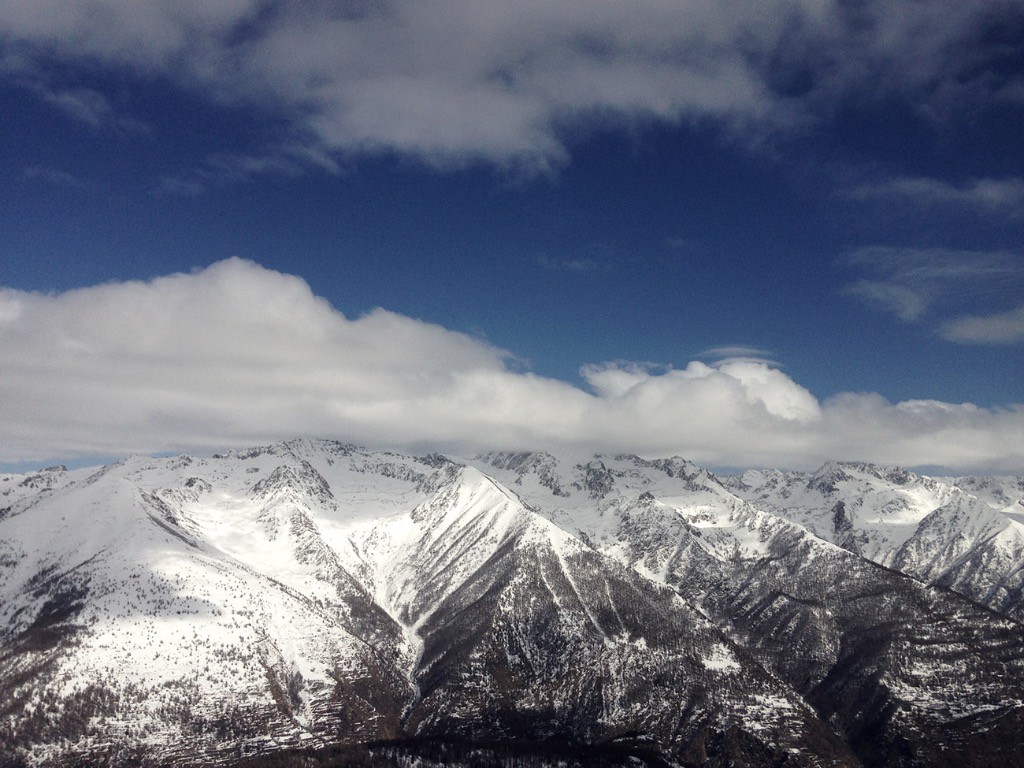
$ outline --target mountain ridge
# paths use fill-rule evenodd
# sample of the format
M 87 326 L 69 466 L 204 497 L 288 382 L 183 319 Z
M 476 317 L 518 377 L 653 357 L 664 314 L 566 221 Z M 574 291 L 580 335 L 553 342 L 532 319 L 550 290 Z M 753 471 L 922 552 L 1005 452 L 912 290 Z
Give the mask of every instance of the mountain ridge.
M 911 573 L 923 557 L 876 563 L 814 531 L 829 524 L 835 538 L 837 501 L 849 506 L 848 533 L 910 488 L 918 497 L 966 499 L 966 523 L 927 526 L 915 546 L 943 563 L 947 533 L 1013 517 L 946 481 L 859 465 L 829 464 L 815 476 L 779 472 L 720 477 L 683 459 L 498 453 L 467 459 L 370 451 L 339 442 L 304 439 L 201 458 L 132 458 L 98 470 L 51 470 L 0 477 L 0 680 L 5 691 L 0 745 L 30 763 L 134 753 L 182 764 L 313 745 L 360 744 L 400 738 L 597 743 L 641 737 L 666 760 L 681 765 L 730 760 L 735 764 L 896 765 L 907 750 L 943 765 L 944 743 L 995 755 L 985 732 L 1024 733 L 1024 633 L 1014 613 L 1019 602 L 968 592 L 987 582 L 991 591 L 1013 592 L 1012 572 L 981 533 L 956 551 L 957 579 Z M 789 520 L 779 504 L 799 491 L 805 504 Z M 1013 482 L 986 486 L 1006 499 Z M 908 503 L 889 512 L 922 512 Z M 973 551 L 985 567 L 968 568 Z

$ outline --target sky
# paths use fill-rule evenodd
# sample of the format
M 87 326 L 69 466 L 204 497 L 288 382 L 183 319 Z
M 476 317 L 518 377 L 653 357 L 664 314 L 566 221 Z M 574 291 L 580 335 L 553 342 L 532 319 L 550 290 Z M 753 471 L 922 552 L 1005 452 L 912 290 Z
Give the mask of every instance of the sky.
M 1024 472 L 1024 1 L 908 2 L 809 0 L 601 2 L 177 0 L 0 0 L 0 470 L 116 459 L 131 453 L 207 452 L 297 436 L 323 436 L 379 447 L 457 451 L 565 449 L 682 456 L 714 468 L 769 466 L 810 469 L 829 459 L 860 460 L 953 472 Z

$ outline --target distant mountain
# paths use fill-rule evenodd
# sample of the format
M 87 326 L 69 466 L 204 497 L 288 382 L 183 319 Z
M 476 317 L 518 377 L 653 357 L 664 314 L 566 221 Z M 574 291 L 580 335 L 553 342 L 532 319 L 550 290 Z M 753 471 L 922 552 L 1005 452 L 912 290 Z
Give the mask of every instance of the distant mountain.
M 531 765 L 1024 765 L 1017 746 L 1024 731 L 1024 635 L 1014 558 L 1019 497 L 1011 479 L 934 480 L 898 470 L 832 463 L 813 475 L 769 471 L 722 479 L 684 460 L 499 453 L 468 459 L 373 452 L 329 441 L 298 440 L 210 458 L 133 458 L 95 471 L 52 468 L 27 475 L 0 475 L 0 755 L 0 764 L 285 764 L 291 754 L 306 764 Z
M 803 525 L 819 537 L 927 583 L 946 587 L 1016 619 L 1024 619 L 1024 478 L 929 478 L 898 468 L 883 468 L 868 464 L 832 462 L 812 474 L 752 471 L 725 481 L 731 490 L 751 503 Z

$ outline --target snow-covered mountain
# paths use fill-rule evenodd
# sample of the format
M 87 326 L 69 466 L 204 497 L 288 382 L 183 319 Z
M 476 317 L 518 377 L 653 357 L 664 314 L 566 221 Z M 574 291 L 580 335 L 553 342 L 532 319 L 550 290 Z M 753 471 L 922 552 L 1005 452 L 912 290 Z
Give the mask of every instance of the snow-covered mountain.
M 1018 620 L 1024 619 L 1024 478 L 928 478 L 900 468 L 884 468 L 868 464 L 830 462 L 812 474 L 754 470 L 725 480 L 730 489 L 750 502 L 802 525 L 819 537 L 926 582 L 947 587 Z
M 927 582 L 939 582 L 979 600 L 965 585 L 1010 583 L 1007 564 L 991 555 L 982 566 L 944 567 L 1015 531 L 1012 482 L 975 482 L 985 501 L 953 482 L 834 465 L 813 476 L 755 472 L 724 481 L 684 460 L 498 453 L 470 459 L 371 452 L 334 442 L 301 440 L 212 457 L 134 458 L 101 469 L 0 476 L 0 754 L 0 764 L 159 760 L 182 764 L 233 761 L 274 750 L 399 740 L 408 749 L 434 738 L 472 744 L 608 744 L 627 759 L 683 765 L 953 765 L 966 750 L 988 764 L 1024 765 L 1015 747 L 1024 731 L 1024 634 L 1010 601 L 985 600 L 1007 617 Z

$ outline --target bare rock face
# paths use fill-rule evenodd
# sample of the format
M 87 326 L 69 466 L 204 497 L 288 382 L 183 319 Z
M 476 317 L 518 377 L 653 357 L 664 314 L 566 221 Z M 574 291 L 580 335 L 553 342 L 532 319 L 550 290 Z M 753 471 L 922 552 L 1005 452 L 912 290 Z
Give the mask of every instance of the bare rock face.
M 546 454 L 493 454 L 473 459 L 376 453 L 333 442 L 302 440 L 205 458 L 131 459 L 97 471 L 56 468 L 0 480 L 0 765 L 167 764 L 328 765 L 608 765 L 859 766 L 1024 765 L 1017 746 L 1024 731 L 1024 631 L 1015 619 L 1021 600 L 1011 565 L 1015 515 L 988 502 L 1012 495 L 1013 483 L 997 483 L 986 501 L 949 482 L 863 465 L 828 465 L 812 477 L 769 471 L 722 479 L 682 459 L 646 460 L 631 456 L 562 458 Z

